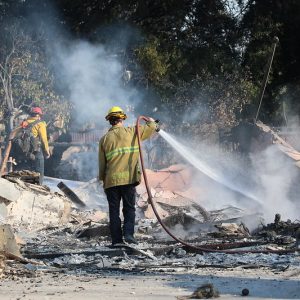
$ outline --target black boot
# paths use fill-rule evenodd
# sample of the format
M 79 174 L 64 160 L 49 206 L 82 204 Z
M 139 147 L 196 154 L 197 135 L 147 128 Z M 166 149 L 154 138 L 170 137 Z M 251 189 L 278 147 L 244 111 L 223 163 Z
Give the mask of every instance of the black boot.
M 119 247 L 126 246 L 126 244 L 122 241 L 118 241 L 120 242 L 113 242 L 111 246 L 112 247 Z
M 125 235 L 124 238 L 125 242 L 129 244 L 138 244 L 138 243 L 135 238 L 131 235 Z

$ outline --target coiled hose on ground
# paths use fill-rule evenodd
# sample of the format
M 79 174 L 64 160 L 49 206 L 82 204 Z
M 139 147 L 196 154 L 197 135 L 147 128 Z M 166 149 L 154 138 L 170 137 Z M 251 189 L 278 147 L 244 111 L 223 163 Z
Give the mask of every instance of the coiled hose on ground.
M 145 169 L 142 149 L 141 145 L 140 130 L 139 132 L 140 126 L 140 121 L 142 120 L 146 122 L 150 120 L 144 116 L 138 116 L 136 124 L 136 130 L 138 142 L 140 157 L 141 168 L 143 173 L 144 181 L 148 196 L 148 202 L 151 206 L 158 221 L 167 234 L 173 238 L 176 241 L 181 244 L 188 249 L 198 252 L 215 252 L 233 254 L 256 253 L 273 253 L 280 254 L 291 253 L 300 250 L 296 248 L 280 250 L 269 250 L 265 249 L 259 250 L 221 250 L 217 248 L 220 247 L 220 244 L 210 244 L 203 247 L 195 245 L 190 244 L 175 236 L 166 226 L 159 215 L 155 205 L 153 199 L 149 185 L 147 175 Z M 231 244 L 229 248 L 236 248 L 244 245 L 242 243 L 229 243 Z M 223 245 L 226 246 L 226 244 Z

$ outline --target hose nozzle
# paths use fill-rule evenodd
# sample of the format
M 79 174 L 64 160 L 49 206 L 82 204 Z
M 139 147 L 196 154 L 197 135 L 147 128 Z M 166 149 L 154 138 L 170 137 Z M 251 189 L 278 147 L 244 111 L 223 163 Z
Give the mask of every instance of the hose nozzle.
M 156 132 L 159 132 L 160 130 L 160 120 L 156 119 L 158 120 L 155 120 L 156 125 L 157 123 L 156 128 Z

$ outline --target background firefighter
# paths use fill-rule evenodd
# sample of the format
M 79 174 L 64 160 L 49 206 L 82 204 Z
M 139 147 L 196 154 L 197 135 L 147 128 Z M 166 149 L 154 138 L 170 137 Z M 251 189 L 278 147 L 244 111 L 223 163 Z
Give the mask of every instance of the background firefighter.
M 16 159 L 17 165 L 15 169 L 18 170 L 25 170 L 23 169 L 34 171 L 40 173 L 39 182 L 41 184 L 43 183 L 44 173 L 44 157 L 49 158 L 50 154 L 47 136 L 47 126 L 44 120 L 43 122 L 41 118 L 43 114 L 41 107 L 32 107 L 29 116 L 26 120 L 21 123 L 20 130 L 24 132 L 27 128 L 31 135 L 29 149 L 26 153 L 19 147 L 17 147 L 18 139 L 22 139 L 22 132 L 19 137 L 14 140 L 12 149 L 13 155 Z
M 127 117 L 123 110 L 119 107 L 112 107 L 107 114 L 106 118 L 112 126 L 106 134 L 101 139 L 99 143 L 99 180 L 103 181 L 103 185 L 107 198 L 109 206 L 110 230 L 111 234 L 112 244 L 115 245 L 119 243 L 123 243 L 123 238 L 128 243 L 137 243 L 134 237 L 136 187 L 141 181 L 141 173 L 139 163 L 139 149 L 135 126 L 133 127 L 124 127 L 123 122 Z M 157 128 L 157 123 L 150 117 L 148 122 L 140 128 L 141 139 L 144 140 L 154 134 Z M 122 198 L 123 204 L 123 213 L 124 217 L 123 230 L 123 236 L 122 233 L 120 215 L 120 204 Z

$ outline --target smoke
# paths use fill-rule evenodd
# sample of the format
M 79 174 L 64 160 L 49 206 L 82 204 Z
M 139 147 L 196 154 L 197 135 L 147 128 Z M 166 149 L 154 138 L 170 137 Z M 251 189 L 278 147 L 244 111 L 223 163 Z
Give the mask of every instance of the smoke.
M 203 94 L 203 90 L 202 92 L 201 89 L 197 89 L 199 90 L 194 91 L 195 94 L 192 99 L 189 99 L 190 103 L 188 107 L 182 113 L 181 119 L 182 117 L 182 122 L 185 123 L 190 124 L 195 122 L 197 123 L 200 119 L 203 123 L 207 119 L 208 119 L 209 114 L 209 110 L 208 105 L 203 104 L 207 102 L 208 95 Z M 196 107 L 197 109 L 194 108 Z
M 142 98 L 142 94 L 135 89 L 127 87 L 123 78 L 124 73 L 124 69 L 117 55 L 112 54 L 112 52 L 103 45 L 99 44 L 92 44 L 86 41 L 71 41 L 66 45 L 62 43 L 56 45 L 54 55 L 52 60 L 56 73 L 60 79 L 61 88 L 65 89 L 74 108 L 72 128 L 80 128 L 88 126 L 92 128 L 109 126 L 105 118 L 110 107 L 115 106 L 119 106 L 125 110 L 129 117 L 130 123 L 130 117 L 134 112 L 134 108 Z M 93 152 L 89 151 L 88 155 L 78 155 L 83 161 L 78 160 L 76 168 L 81 180 L 87 180 L 93 178 L 98 174 L 97 157 L 97 150 Z
M 125 50 L 140 38 L 137 31 L 128 26 L 118 27 L 113 25 L 98 29 L 99 39 L 94 38 L 92 42 L 87 40 L 75 38 L 68 30 L 64 22 L 58 21 L 63 19 L 52 5 L 47 1 L 47 8 L 41 11 L 30 12 L 27 19 L 31 20 L 33 32 L 39 32 L 44 38 L 46 53 L 45 61 L 49 63 L 49 69 L 54 73 L 57 91 L 70 101 L 72 108 L 70 129 L 74 131 L 97 128 L 103 129 L 110 127 L 105 118 L 108 110 L 113 106 L 119 106 L 124 109 L 128 117 L 127 124 L 133 124 L 135 108 L 144 98 L 144 93 L 134 87 L 131 83 L 132 72 L 126 68 L 127 62 L 125 55 Z M 72 170 L 76 168 L 76 176 L 66 177 L 70 179 L 89 180 L 98 174 L 97 144 L 93 149 L 86 150 L 81 153 L 73 153 L 68 162 L 62 162 L 60 170 L 66 165 L 70 165 Z M 101 43 L 96 41 L 101 39 L 107 42 Z
M 180 153 L 185 160 L 195 167 L 192 186 L 199 191 L 198 203 L 208 210 L 220 209 L 230 206 L 234 206 L 243 209 L 245 214 L 262 214 L 266 222 L 273 222 L 275 213 L 280 213 L 283 219 L 299 219 L 299 208 L 296 203 L 297 199 L 296 183 L 299 171 L 288 157 L 282 154 L 275 144 L 256 155 L 252 155 L 252 166 L 236 159 L 236 158 L 218 148 L 202 144 L 196 151 L 187 140 L 182 140 L 179 143 L 177 137 L 175 138 L 164 132 L 160 133 L 170 144 L 176 151 Z
M 266 220 L 270 221 L 273 220 L 276 213 L 280 213 L 283 219 L 290 219 L 294 220 L 299 218 L 299 206 L 297 209 L 297 199 L 294 199 L 296 189 L 297 189 L 298 182 L 297 178 L 300 170 L 293 164 L 292 160 L 279 151 L 278 147 L 276 145 L 272 145 L 258 155 L 252 156 L 252 160 L 255 171 L 255 174 L 258 178 L 262 187 L 259 196 L 262 201 L 263 209 Z
M 86 41 L 72 41 L 67 46 L 60 44 L 56 45 L 54 54 L 55 60 L 55 69 L 60 79 L 61 83 L 69 93 L 69 98 L 73 105 L 76 115 L 76 122 L 79 124 L 92 121 L 102 124 L 106 122 L 104 118 L 108 110 L 112 106 L 120 106 L 126 110 L 134 107 L 142 97 L 140 93 L 135 89 L 126 87 L 123 77 L 125 71 L 117 55 L 112 54 L 111 50 L 105 48 L 104 45 L 98 44 L 94 45 Z
M 281 128 L 281 133 L 287 142 L 293 146 L 297 151 L 300 151 L 300 121 L 299 116 L 289 115 L 285 115 L 286 122 L 287 122 L 286 126 Z
M 144 93 L 136 88 L 131 83 L 131 79 L 134 74 L 128 68 L 129 60 L 127 56 L 127 49 L 141 42 L 141 36 L 137 29 L 125 24 L 113 24 L 98 28 L 91 33 L 86 35 L 90 40 L 78 38 L 69 29 L 65 18 L 52 2 L 45 0 L 43 4 L 27 8 L 26 17 L 26 23 L 31 29 L 31 35 L 41 35 L 46 53 L 45 61 L 49 63 L 49 69 L 54 72 L 57 90 L 67 99 L 71 102 L 73 108 L 72 117 L 72 124 L 81 126 L 86 123 L 95 123 L 99 126 L 108 125 L 104 118 L 109 108 L 113 106 L 121 106 L 125 111 L 130 112 L 144 99 Z

